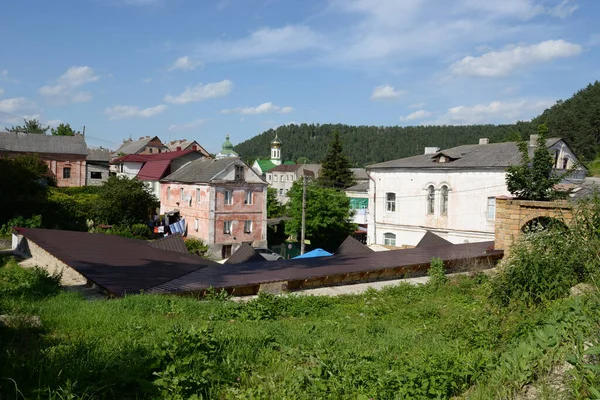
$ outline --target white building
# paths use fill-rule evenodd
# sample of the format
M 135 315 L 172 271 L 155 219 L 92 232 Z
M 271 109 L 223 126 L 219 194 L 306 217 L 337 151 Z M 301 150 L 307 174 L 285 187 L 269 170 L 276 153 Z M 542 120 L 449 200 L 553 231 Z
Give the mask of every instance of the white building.
M 306 175 L 307 181 L 312 180 L 318 177 L 318 172 L 320 169 L 320 164 L 282 164 L 273 168 L 266 173 L 266 180 L 270 187 L 275 188 L 277 193 L 277 200 L 282 204 L 286 204 L 289 199 L 286 195 L 296 180 L 301 179 Z
M 415 246 L 428 230 L 456 244 L 461 243 L 493 240 L 495 224 L 495 197 L 509 195 L 506 184 L 506 168 L 520 163 L 521 155 L 515 142 L 488 144 L 487 139 L 481 139 L 479 145 L 465 145 L 441 151 L 437 148 L 426 148 L 426 154 L 377 164 L 366 167 L 370 177 L 369 196 L 373 201 L 369 202 L 368 221 L 368 243 L 386 244 L 396 246 Z M 547 146 L 554 156 L 555 166 L 558 170 L 570 168 L 578 162 L 576 156 L 561 138 L 547 139 Z M 531 135 L 529 147 L 532 154 L 537 141 L 537 135 Z M 586 174 L 582 166 L 579 173 L 581 180 Z

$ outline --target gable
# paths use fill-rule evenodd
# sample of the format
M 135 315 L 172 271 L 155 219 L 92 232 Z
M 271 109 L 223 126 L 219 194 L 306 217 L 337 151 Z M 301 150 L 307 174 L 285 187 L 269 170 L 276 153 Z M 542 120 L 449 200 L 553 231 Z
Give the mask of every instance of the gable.
M 244 166 L 244 181 L 248 183 L 266 183 L 263 179 L 257 172 L 242 161 L 238 159 L 236 162 L 230 164 L 224 169 L 220 172 L 214 176 L 214 180 L 231 181 L 235 181 L 236 166 Z

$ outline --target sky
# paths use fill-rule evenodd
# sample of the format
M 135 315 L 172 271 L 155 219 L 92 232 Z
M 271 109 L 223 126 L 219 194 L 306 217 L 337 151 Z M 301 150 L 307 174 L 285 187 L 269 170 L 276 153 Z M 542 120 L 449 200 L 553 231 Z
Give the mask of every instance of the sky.
M 453 125 L 512 122 L 530 119 L 560 99 L 565 99 L 600 76 L 600 1 L 588 0 L 217 0 L 4 0 L 0 17 L 0 36 L 4 39 L 0 56 L 0 127 L 22 124 L 22 118 L 36 118 L 51 127 L 63 122 L 85 132 L 88 145 L 117 148 L 123 139 L 157 135 L 164 141 L 188 138 L 217 153 L 228 132 L 234 145 L 272 128 L 291 123 L 341 123 L 355 125 Z

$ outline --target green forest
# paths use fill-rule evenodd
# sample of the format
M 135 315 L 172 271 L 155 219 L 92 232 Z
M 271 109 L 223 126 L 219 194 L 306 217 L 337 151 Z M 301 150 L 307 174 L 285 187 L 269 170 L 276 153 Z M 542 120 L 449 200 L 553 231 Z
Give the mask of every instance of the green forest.
M 346 152 L 355 167 L 421 154 L 427 146 L 449 148 L 464 144 L 476 144 L 480 138 L 489 138 L 490 143 L 515 140 L 519 137 L 528 138 L 530 134 L 535 134 L 538 124 L 546 123 L 550 131 L 549 136 L 565 138 L 572 146 L 581 159 L 589 161 L 594 159 L 598 153 L 600 142 L 600 82 L 596 81 L 566 100 L 561 100 L 537 117 L 530 121 L 506 125 L 430 126 L 389 126 L 353 126 L 341 124 L 292 124 L 268 130 L 237 145 L 234 149 L 248 161 L 258 158 L 269 158 L 270 144 L 276 133 L 282 142 L 282 157 L 286 160 L 296 161 L 302 157 L 308 158 L 309 162 L 320 162 L 325 155 L 326 149 L 334 131 L 339 131 Z

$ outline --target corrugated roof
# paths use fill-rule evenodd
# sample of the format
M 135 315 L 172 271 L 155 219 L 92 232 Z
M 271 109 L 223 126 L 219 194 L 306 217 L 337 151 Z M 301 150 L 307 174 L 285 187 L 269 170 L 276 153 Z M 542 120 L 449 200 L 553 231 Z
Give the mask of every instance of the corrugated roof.
M 138 180 L 155 181 L 160 180 L 165 174 L 170 165 L 171 160 L 167 160 L 149 161 L 144 163 L 144 164 L 138 173 L 136 177 Z
M 262 262 L 232 265 L 227 268 L 220 266 L 212 266 L 201 269 L 152 288 L 146 292 L 153 293 L 177 293 L 201 291 L 212 287 L 217 289 L 256 285 L 272 282 L 291 281 L 362 272 L 369 272 L 402 267 L 409 267 L 421 265 L 428 265 L 433 257 L 438 257 L 445 261 L 453 261 L 468 258 L 491 257 L 499 258 L 504 252 L 498 250 L 487 250 L 493 247 L 493 242 L 474 243 L 435 247 L 394 250 L 364 254 L 338 255 L 327 257 Z
M 237 158 L 232 157 L 230 158 L 215 159 L 203 158 L 192 161 L 173 173 L 162 179 L 165 181 L 192 183 L 208 183 L 212 181 L 215 176 L 231 165 L 241 160 Z
M 212 261 L 193 255 L 163 250 L 149 246 L 147 241 L 133 239 L 129 239 L 117 236 L 93 233 L 29 228 L 16 228 L 16 231 L 35 243 L 46 251 L 98 285 L 117 295 L 122 295 L 126 293 L 136 293 L 164 283 L 210 265 L 219 265 Z
M 152 137 L 147 137 L 134 141 L 125 141 L 115 152 L 115 154 L 134 154 L 140 151 L 151 141 L 155 139 L 161 140 L 156 136 Z
M 110 150 L 101 148 L 88 148 L 87 162 L 88 161 L 95 162 L 106 162 L 106 163 L 110 162 L 111 157 L 111 153 Z
M 226 260 L 224 264 L 236 264 L 257 262 L 261 262 L 265 261 L 265 258 L 255 251 L 256 250 L 246 243 L 242 243 L 238 249 Z
M 88 156 L 88 150 L 85 139 L 82 135 L 66 136 L 60 136 L 40 134 L 11 132 L 0 132 L 0 151 L 17 152 L 40 153 L 69 154 Z
M 353 237 L 349 235 L 342 243 L 335 252 L 336 255 L 359 254 L 364 253 L 373 253 L 374 251 Z
M 156 240 L 147 244 L 151 247 L 163 250 L 175 252 L 183 254 L 190 254 L 186 246 L 182 236 L 180 233 L 176 233 Z
M 383 169 L 392 168 L 415 169 L 451 169 L 474 168 L 491 168 L 504 169 L 510 166 L 519 164 L 522 158 L 516 142 L 506 142 L 481 145 L 477 144 L 469 145 L 463 145 L 441 151 L 435 154 L 429 154 L 414 156 L 396 160 L 388 161 L 368 166 L 367 169 Z M 440 153 L 449 155 L 456 160 L 450 162 L 440 163 L 435 160 Z M 551 138 L 546 140 L 546 144 L 549 148 L 561 139 Z M 532 153 L 534 148 L 529 148 Z
M 430 231 L 426 231 L 426 232 L 422 238 L 416 246 L 418 248 L 427 247 L 444 246 L 453 245 L 451 242 L 435 234 Z
M 112 163 L 115 164 L 123 162 L 145 162 L 152 161 L 169 160 L 173 160 L 191 153 L 198 152 L 193 150 L 185 150 L 183 151 L 165 152 L 161 153 L 149 154 L 131 154 L 120 157 L 113 160 Z
M 269 170 L 268 172 L 296 172 L 303 165 L 299 164 L 282 164 L 277 166 L 276 166 Z

